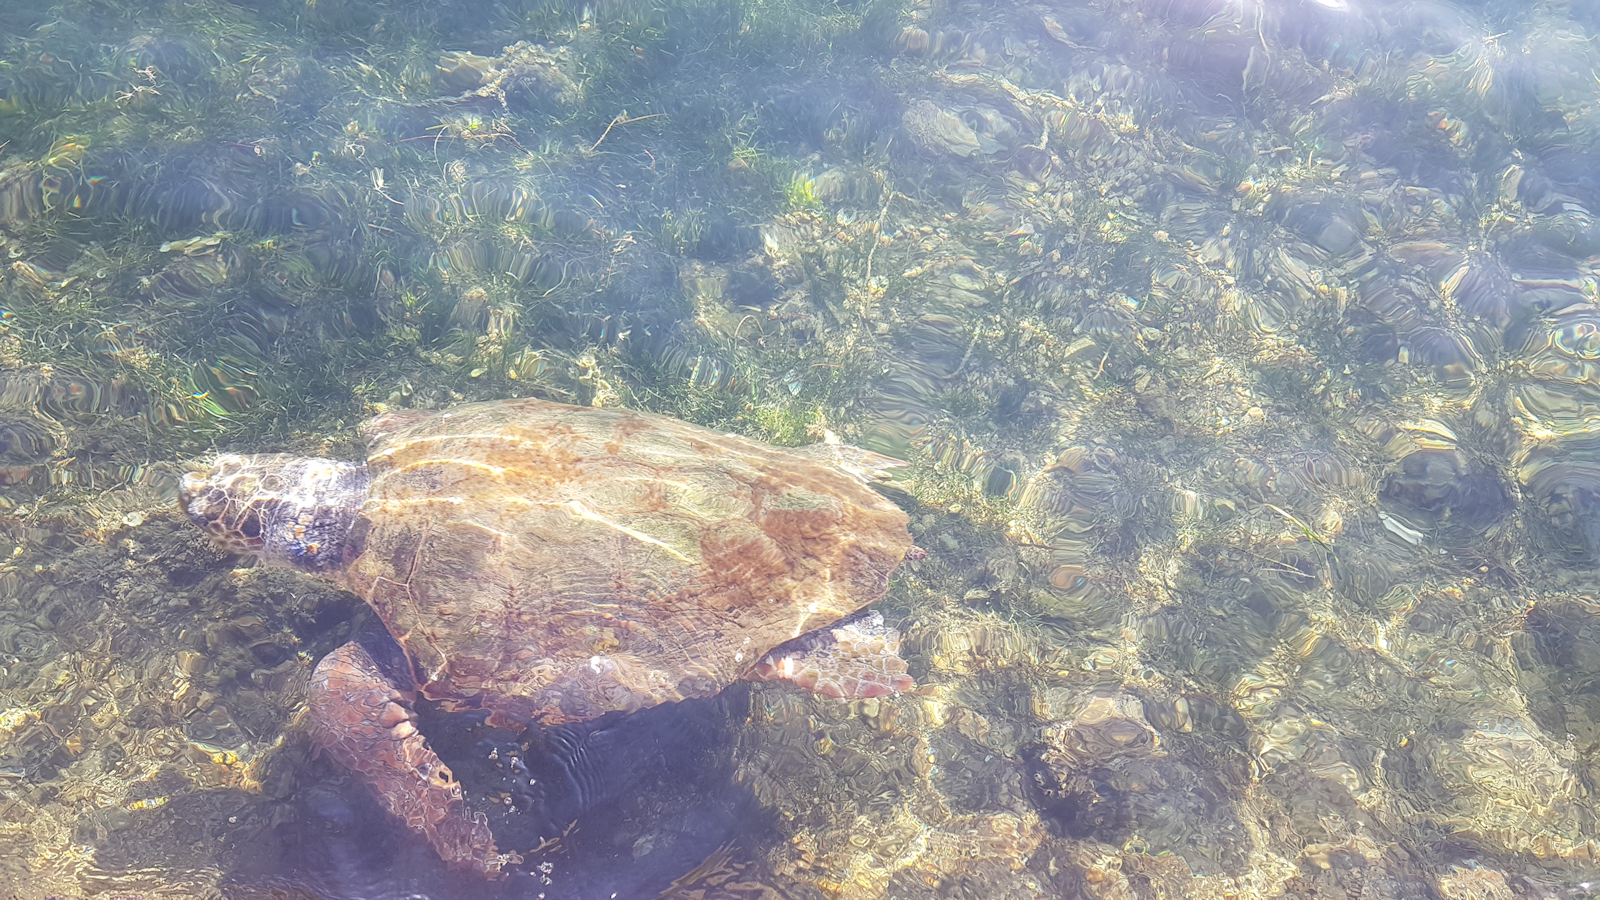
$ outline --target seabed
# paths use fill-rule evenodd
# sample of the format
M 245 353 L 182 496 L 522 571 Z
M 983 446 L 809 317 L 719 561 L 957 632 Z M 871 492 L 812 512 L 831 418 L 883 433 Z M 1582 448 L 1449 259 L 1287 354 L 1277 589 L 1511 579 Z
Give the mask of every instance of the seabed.
M 0 898 L 624 897 L 915 900 L 922 898 L 1574 898 L 1600 889 L 1600 289 L 1600 7 L 1591 2 L 1467 3 L 1360 0 L 1138 0 L 1044 4 L 790 0 L 635 2 L 9 2 L 0 2 L 0 665 Z M 310 665 L 369 622 L 354 597 L 214 551 L 173 507 L 179 477 L 217 449 L 361 456 L 357 425 L 377 412 L 516 396 L 645 409 L 788 446 L 839 437 L 908 462 L 893 489 L 927 558 L 905 563 L 880 611 L 903 635 L 917 690 L 848 704 L 757 684 L 670 719 L 683 753 L 552 845 L 532 847 L 528 785 L 505 773 L 540 746 L 464 718 L 433 723 L 476 805 L 531 862 L 515 879 L 485 884 L 450 872 L 390 824 L 349 776 L 313 754 L 303 718 Z M 669 835 L 695 835 L 694 853 L 653 853 Z

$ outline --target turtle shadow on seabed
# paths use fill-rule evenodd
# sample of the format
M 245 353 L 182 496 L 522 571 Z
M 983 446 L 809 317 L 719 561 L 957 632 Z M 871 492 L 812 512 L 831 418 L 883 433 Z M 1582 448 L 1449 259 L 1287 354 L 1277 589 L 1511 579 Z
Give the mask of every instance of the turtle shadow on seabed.
M 450 870 L 385 814 L 358 783 L 313 785 L 304 790 L 304 818 L 279 830 L 281 856 L 298 870 L 290 885 L 275 884 L 266 896 L 245 877 L 224 893 L 232 900 L 287 896 L 309 900 L 534 900 L 634 900 L 678 896 L 676 888 L 703 875 L 738 871 L 778 834 L 775 821 L 733 777 L 733 749 L 749 703 L 749 686 L 738 683 L 714 698 L 682 701 L 628 714 L 614 713 L 589 722 L 549 727 L 531 726 L 520 734 L 486 725 L 484 713 L 446 713 L 419 703 L 420 724 L 436 751 L 455 773 L 472 808 L 486 811 L 499 847 L 522 853 L 525 861 L 507 879 L 492 881 Z
M 737 843 L 754 850 L 761 838 L 776 836 L 775 822 L 734 779 L 733 746 L 749 705 L 749 686 L 738 683 L 713 698 L 681 701 L 627 714 L 612 713 L 594 721 L 544 728 L 534 726 L 520 735 L 482 725 L 449 732 L 446 741 L 435 741 L 436 750 L 457 772 L 469 796 L 501 797 L 506 812 L 489 817 L 499 846 L 523 853 L 522 877 L 550 898 L 655 897 L 727 845 Z

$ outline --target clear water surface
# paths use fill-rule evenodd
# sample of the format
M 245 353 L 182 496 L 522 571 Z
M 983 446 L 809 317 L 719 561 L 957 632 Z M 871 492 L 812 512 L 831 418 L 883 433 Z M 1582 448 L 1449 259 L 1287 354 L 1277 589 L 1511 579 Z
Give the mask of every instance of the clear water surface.
M 1494 898 L 1593 896 L 1600 783 L 1600 7 L 1592 0 L 1104 0 L 1009 3 L 829 0 L 376 0 L 0 1 L 0 875 L 0 898 Z M 310 665 L 371 621 L 350 596 L 216 552 L 173 509 L 176 479 L 210 452 L 245 448 L 359 457 L 358 423 L 379 411 L 511 396 L 646 409 L 791 446 L 832 433 L 908 462 L 897 493 L 927 558 L 905 564 L 880 610 L 904 635 L 916 691 L 848 705 L 762 684 L 581 733 L 506 734 L 468 716 L 430 715 L 427 729 L 507 848 L 529 852 L 516 877 L 490 883 L 446 871 L 309 743 L 303 714 Z M 508 755 L 544 777 L 510 777 Z

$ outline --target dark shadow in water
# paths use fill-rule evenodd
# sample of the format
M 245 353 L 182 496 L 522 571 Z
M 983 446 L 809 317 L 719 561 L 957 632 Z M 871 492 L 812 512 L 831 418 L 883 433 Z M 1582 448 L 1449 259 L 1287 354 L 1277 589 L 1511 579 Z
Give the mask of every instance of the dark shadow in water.
M 581 726 L 531 727 L 520 735 L 484 724 L 484 714 L 449 714 L 423 708 L 419 724 L 437 752 L 454 769 L 473 808 L 486 810 L 500 848 L 522 852 L 526 861 L 506 879 L 489 882 L 475 876 L 447 871 L 427 846 L 390 821 L 359 784 L 334 778 L 301 789 L 302 816 L 273 830 L 261 852 L 262 871 L 293 871 L 293 876 L 262 881 L 239 873 L 226 895 L 234 900 L 272 896 L 336 900 L 542 898 L 549 900 L 604 900 L 677 896 L 673 885 L 694 871 L 740 872 L 744 882 L 756 851 L 778 835 L 775 822 L 733 778 L 732 749 L 748 705 L 748 688 L 741 683 L 713 699 L 688 701 L 629 714 L 612 714 Z
M 591 723 L 531 729 L 520 736 L 482 725 L 450 732 L 448 741 L 435 741 L 436 751 L 454 768 L 471 797 L 505 798 L 500 810 L 489 817 L 499 846 L 524 853 L 527 878 L 553 890 L 549 897 L 605 898 L 656 895 L 727 843 L 773 836 L 776 828 L 743 787 L 734 784 L 732 758 L 735 730 L 748 707 L 748 686 L 739 684 L 713 699 L 686 701 L 629 714 L 613 713 Z

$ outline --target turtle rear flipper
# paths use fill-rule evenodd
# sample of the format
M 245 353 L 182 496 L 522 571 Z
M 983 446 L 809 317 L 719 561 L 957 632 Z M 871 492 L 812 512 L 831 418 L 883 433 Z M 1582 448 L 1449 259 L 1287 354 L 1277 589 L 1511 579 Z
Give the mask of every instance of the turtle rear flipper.
M 425 838 L 447 863 L 491 875 L 499 874 L 503 866 L 521 862 L 519 855 L 498 853 L 484 814 L 469 816 L 464 807 L 460 785 L 414 726 L 415 715 L 408 702 L 360 643 L 350 642 L 328 654 L 316 667 L 311 684 L 310 708 L 315 743 L 366 783 L 383 807 L 415 833 Z
M 885 625 L 881 614 L 873 611 L 848 618 L 828 627 L 806 634 L 780 645 L 755 665 L 745 677 L 753 681 L 787 680 L 823 696 L 845 699 L 865 699 L 909 690 L 915 685 L 907 672 L 907 663 L 898 656 L 900 637 L 898 631 Z

